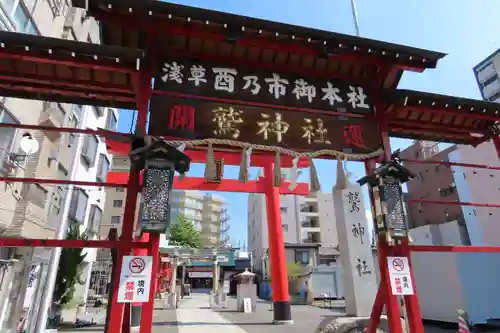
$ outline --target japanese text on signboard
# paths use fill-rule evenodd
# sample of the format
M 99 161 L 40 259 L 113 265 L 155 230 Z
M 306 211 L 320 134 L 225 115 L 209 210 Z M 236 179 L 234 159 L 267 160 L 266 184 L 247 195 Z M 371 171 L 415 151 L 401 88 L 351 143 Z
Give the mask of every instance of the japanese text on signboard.
M 360 86 L 347 82 L 330 79 L 307 78 L 244 68 L 233 68 L 220 66 L 216 64 L 201 63 L 187 60 L 169 59 L 160 62 L 158 75 L 155 80 L 155 89 L 160 90 L 187 93 L 200 96 L 208 96 L 234 99 L 280 105 L 304 107 L 333 111 L 366 114 L 373 114 L 373 108 L 367 90 Z
M 152 269 L 152 257 L 148 256 L 123 256 L 123 262 L 122 269 L 120 273 L 120 284 L 118 294 L 118 303 L 143 302 L 149 302 L 149 294 Z
M 154 95 L 151 102 L 150 134 L 158 136 L 172 136 L 184 138 L 217 138 L 235 140 L 256 144 L 277 145 L 298 149 L 313 150 L 327 149 L 358 153 L 372 152 L 380 147 L 377 125 L 368 119 L 328 115 L 319 113 L 315 114 L 286 110 L 264 109 L 254 107 L 169 97 L 162 95 Z
M 412 295 L 414 294 L 412 281 L 409 266 L 409 262 L 407 257 L 387 257 L 388 266 L 389 270 L 389 276 L 391 284 L 391 290 L 393 295 Z

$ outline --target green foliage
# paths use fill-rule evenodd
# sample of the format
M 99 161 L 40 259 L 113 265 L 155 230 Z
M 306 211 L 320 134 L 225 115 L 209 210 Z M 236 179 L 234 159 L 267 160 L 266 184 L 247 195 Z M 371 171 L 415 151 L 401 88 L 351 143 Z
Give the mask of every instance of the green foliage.
M 192 221 L 188 219 L 182 215 L 178 215 L 176 222 L 172 224 L 168 232 L 169 234 L 169 244 L 183 247 L 198 248 L 201 246 L 200 239 L 200 233 L 195 227 Z
M 72 301 L 74 295 L 76 283 L 82 285 L 86 283 L 82 278 L 82 265 L 87 253 L 83 254 L 82 255 L 83 249 L 79 248 L 62 248 L 59 265 L 53 297 L 53 302 L 57 304 L 64 305 Z M 80 232 L 80 223 L 71 222 L 67 234 L 66 239 L 71 240 L 88 240 L 92 233 L 86 231 L 83 233 Z
M 301 276 L 302 274 L 302 270 L 300 265 L 295 262 L 288 262 L 286 265 L 287 274 L 288 278 L 292 277 Z M 267 264 L 268 271 L 267 274 L 269 282 L 271 279 L 271 265 L 269 261 Z
M 302 275 L 302 270 L 300 265 L 295 262 L 290 262 L 286 265 L 288 277 L 291 277 L 298 276 Z

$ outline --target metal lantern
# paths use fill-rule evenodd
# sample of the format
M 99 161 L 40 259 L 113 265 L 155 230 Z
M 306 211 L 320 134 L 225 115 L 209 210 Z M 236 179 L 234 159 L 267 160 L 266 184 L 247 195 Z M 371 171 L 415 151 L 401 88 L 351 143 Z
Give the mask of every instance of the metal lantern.
M 170 225 L 170 195 L 173 187 L 174 173 L 176 171 L 182 174 L 189 170 L 190 162 L 190 158 L 184 153 L 169 145 L 163 140 L 156 140 L 151 137 L 141 143 L 132 144 L 136 147 L 130 154 L 130 156 L 133 166 L 138 169 L 144 169 L 143 194 L 143 202 L 142 209 L 140 213 L 141 229 L 142 232 L 164 233 Z
M 165 232 L 169 225 L 170 221 L 170 194 L 172 190 L 174 175 L 174 165 L 170 160 L 159 158 L 147 159 L 144 174 L 144 190 L 143 188 L 144 204 L 141 219 L 142 224 L 141 229 L 147 232 Z
M 360 185 L 369 184 L 371 189 L 374 203 L 374 215 L 376 223 L 375 230 L 378 235 L 384 234 L 389 239 L 397 239 L 406 238 L 408 235 L 407 215 L 403 196 L 402 185 L 408 181 L 414 178 L 414 175 L 407 169 L 402 166 L 397 159 L 393 159 L 377 168 L 372 175 L 368 175 L 357 181 Z

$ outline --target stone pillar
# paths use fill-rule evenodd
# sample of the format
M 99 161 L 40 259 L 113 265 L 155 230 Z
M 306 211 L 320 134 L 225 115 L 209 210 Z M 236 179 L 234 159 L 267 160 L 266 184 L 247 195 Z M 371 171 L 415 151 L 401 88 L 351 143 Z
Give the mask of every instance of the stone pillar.
M 347 182 L 342 186 L 337 186 L 334 189 L 334 203 L 341 264 L 343 269 L 346 300 L 346 313 L 349 316 L 364 317 L 369 317 L 377 290 L 376 275 L 373 259 L 370 241 L 370 234 L 368 227 L 364 203 L 364 196 L 360 186 Z

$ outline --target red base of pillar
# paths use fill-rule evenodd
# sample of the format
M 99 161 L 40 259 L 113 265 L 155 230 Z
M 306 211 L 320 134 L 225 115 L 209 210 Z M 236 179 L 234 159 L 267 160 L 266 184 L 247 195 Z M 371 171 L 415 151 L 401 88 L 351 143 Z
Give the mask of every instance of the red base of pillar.
M 390 248 L 384 240 L 379 240 L 378 246 L 379 254 L 380 276 L 381 278 L 378 290 L 371 314 L 368 328 L 366 333 L 375 333 L 380 321 L 384 306 L 386 306 L 389 330 L 392 333 L 403 333 L 402 326 L 401 315 L 399 310 L 398 297 L 392 294 L 387 263 L 387 256 L 392 255 L 407 256 L 410 262 L 410 252 L 407 242 Z M 410 270 L 413 283 L 413 295 L 404 296 L 407 316 L 405 319 L 408 324 L 409 329 L 409 333 L 423 333 L 424 330 L 419 307 L 417 294 L 410 263 Z

